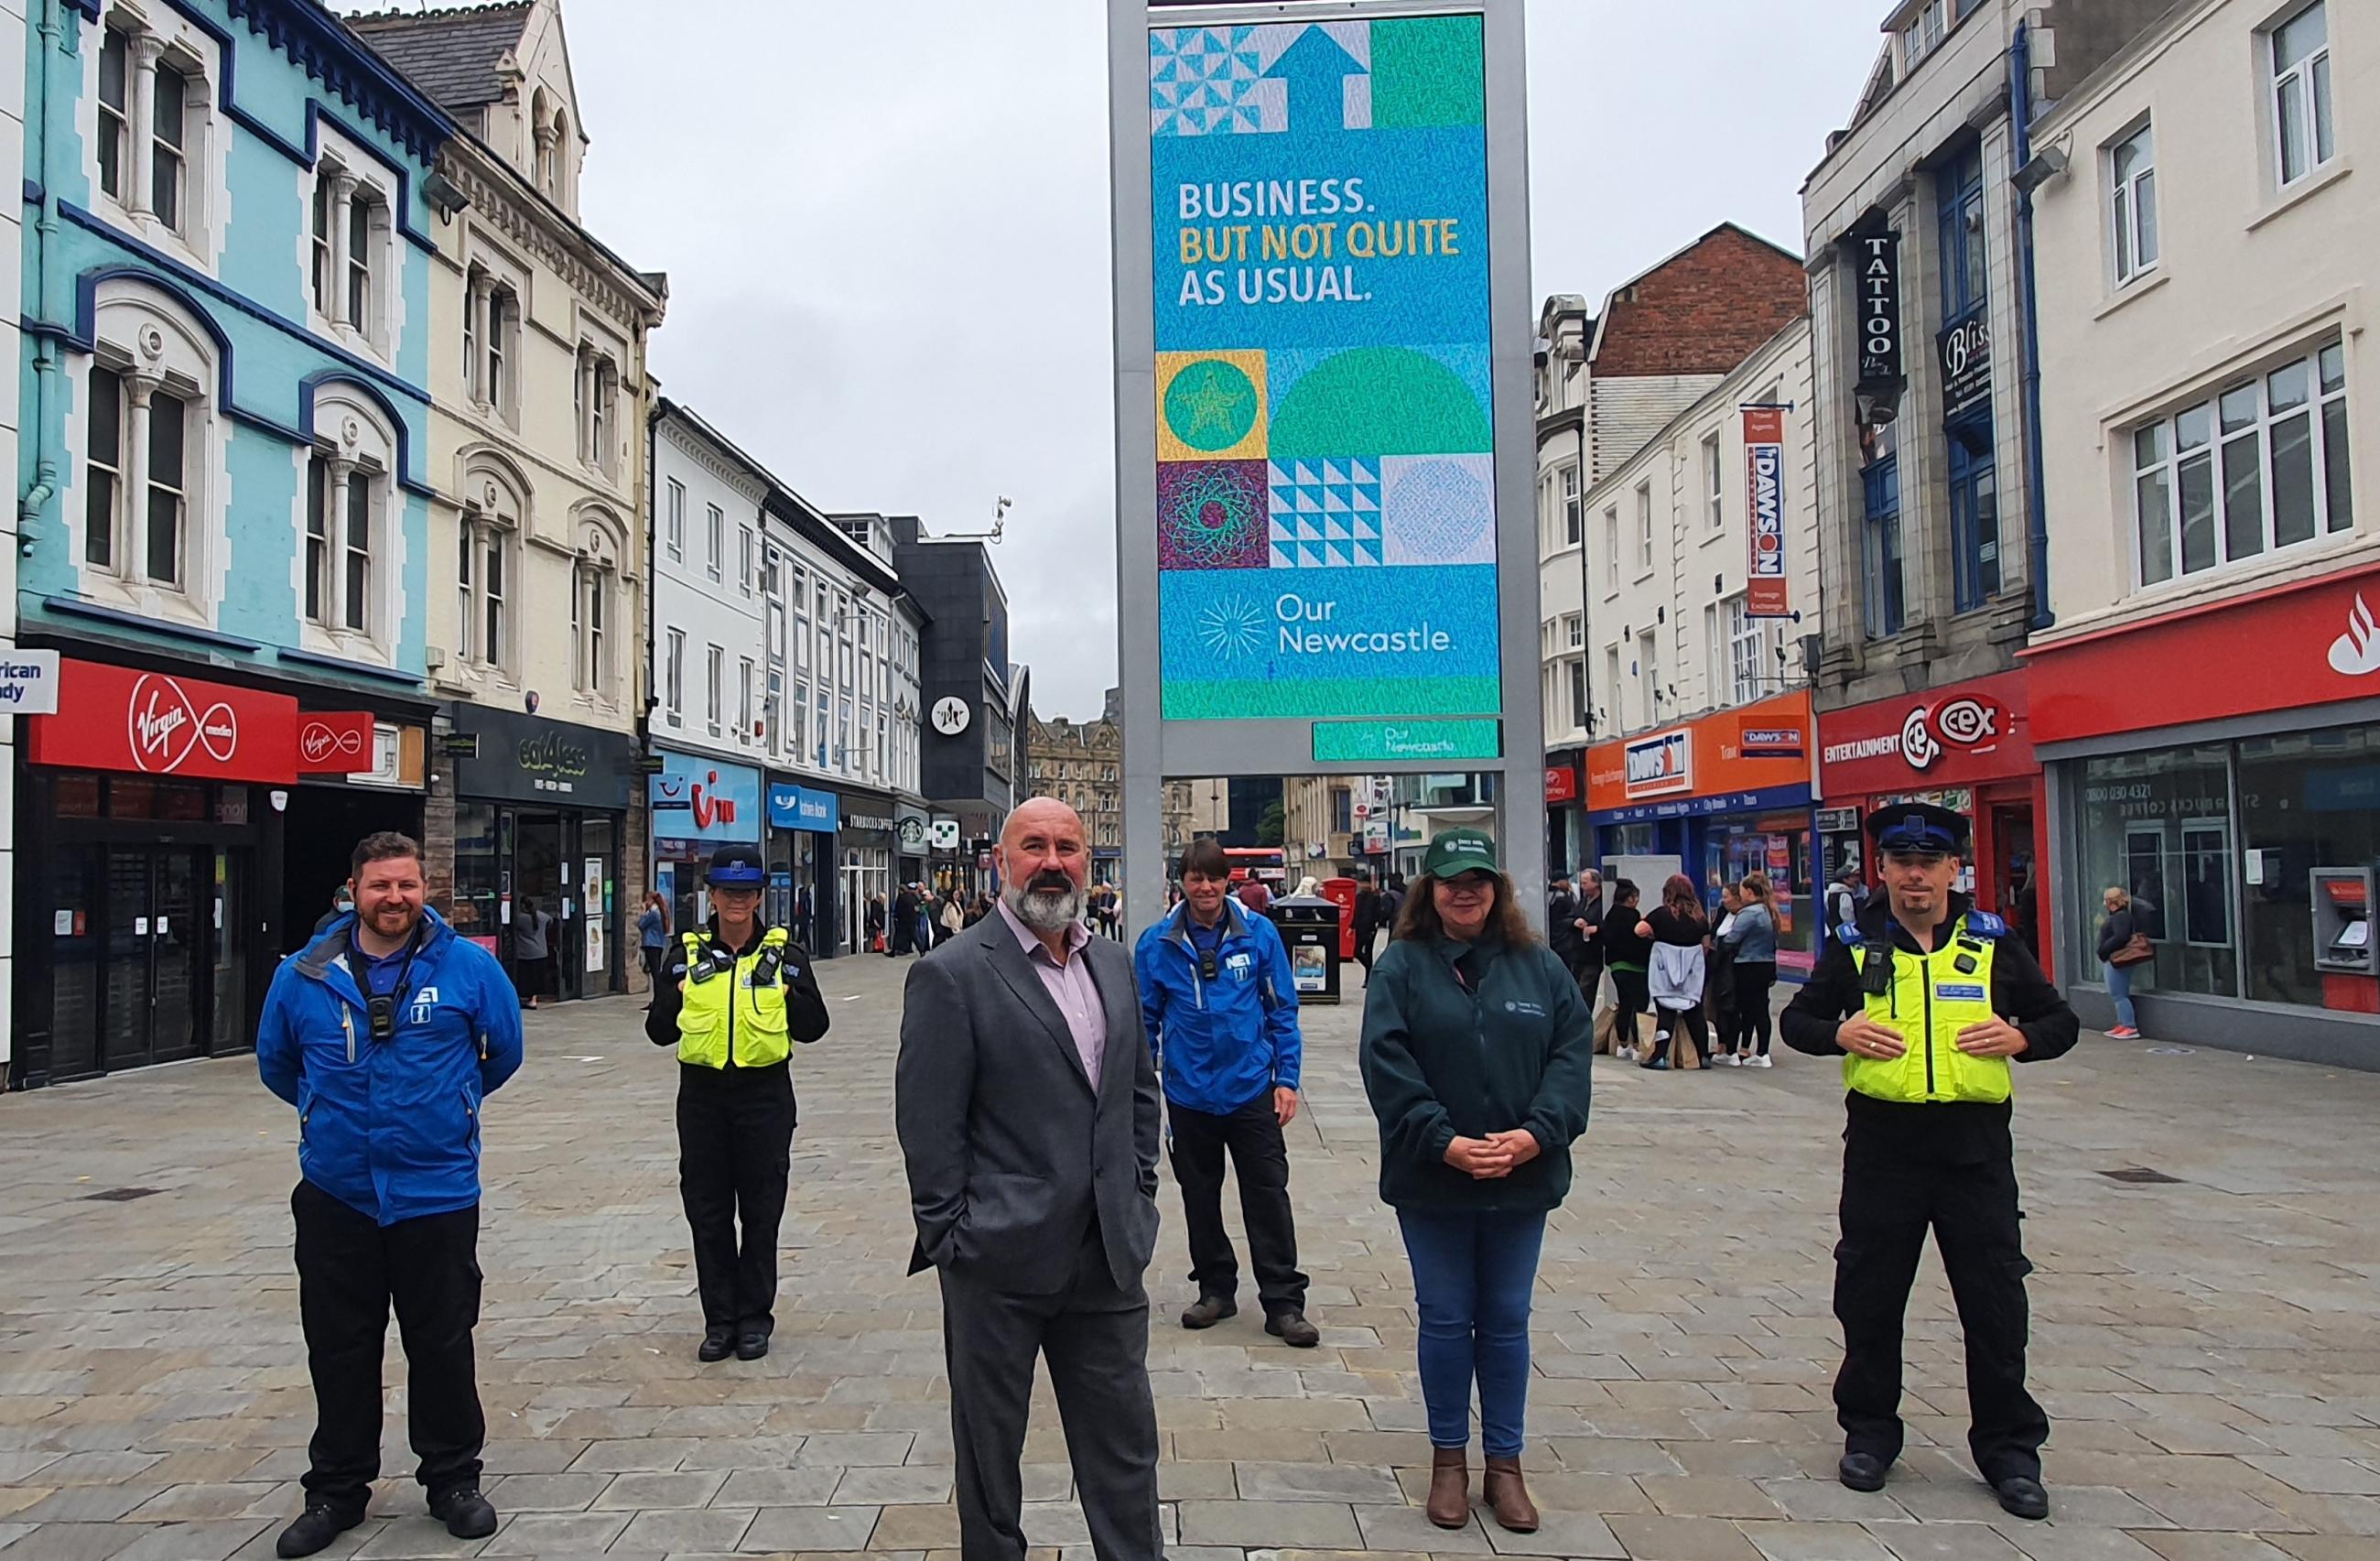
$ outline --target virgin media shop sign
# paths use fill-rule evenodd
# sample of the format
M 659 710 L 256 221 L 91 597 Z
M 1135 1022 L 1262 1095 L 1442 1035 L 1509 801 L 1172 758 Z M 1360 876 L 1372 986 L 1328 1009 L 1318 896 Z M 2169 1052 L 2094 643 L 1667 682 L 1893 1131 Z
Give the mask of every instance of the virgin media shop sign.
M 28 756 L 33 762 L 62 767 L 224 780 L 287 784 L 298 774 L 298 703 L 292 698 L 225 685 L 96 663 L 66 659 L 60 666 L 59 708 L 74 713 L 29 717 Z

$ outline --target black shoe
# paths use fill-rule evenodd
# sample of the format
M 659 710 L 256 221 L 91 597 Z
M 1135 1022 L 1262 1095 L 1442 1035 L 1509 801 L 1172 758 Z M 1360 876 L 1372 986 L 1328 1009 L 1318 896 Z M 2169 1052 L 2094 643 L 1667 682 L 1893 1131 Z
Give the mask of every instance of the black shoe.
M 365 1515 L 365 1507 L 343 1507 L 325 1500 L 310 1500 L 302 1514 L 284 1530 L 276 1543 L 276 1555 L 285 1558 L 309 1556 L 325 1549 L 342 1533 L 360 1524 Z
M 444 1523 L 451 1536 L 463 1539 L 481 1539 L 493 1535 L 498 1525 L 498 1516 L 492 1506 L 481 1494 L 475 1484 L 450 1489 L 431 1495 L 429 1502 L 430 1515 Z
M 2048 1518 L 2049 1501 L 2046 1489 L 2038 1480 L 2021 1475 L 1998 1481 L 1995 1487 L 2000 1506 L 2012 1516 L 2030 1520 L 2039 1520 Z
M 1181 1322 L 1184 1329 L 1200 1330 L 1210 1327 L 1222 1321 L 1237 1314 L 1236 1299 L 1229 1296 L 1205 1295 L 1182 1313 Z
M 1856 1491 L 1871 1493 L 1882 1491 L 1887 1482 L 1888 1461 L 1874 1455 L 1861 1452 L 1847 1452 L 1839 1463 L 1839 1479 L 1843 1485 Z
M 1311 1348 L 1319 1345 L 1320 1338 L 1318 1328 L 1305 1318 L 1302 1311 L 1297 1309 L 1283 1309 L 1269 1315 L 1266 1326 L 1268 1333 L 1280 1337 L 1292 1348 Z
M 698 1361 L 711 1363 L 722 1360 L 732 1352 L 734 1346 L 733 1329 L 723 1326 L 714 1326 L 708 1329 L 698 1350 Z
M 748 1361 L 763 1358 L 769 1353 L 770 1336 L 766 1331 L 753 1329 L 743 1332 L 736 1340 L 735 1353 L 739 1360 Z

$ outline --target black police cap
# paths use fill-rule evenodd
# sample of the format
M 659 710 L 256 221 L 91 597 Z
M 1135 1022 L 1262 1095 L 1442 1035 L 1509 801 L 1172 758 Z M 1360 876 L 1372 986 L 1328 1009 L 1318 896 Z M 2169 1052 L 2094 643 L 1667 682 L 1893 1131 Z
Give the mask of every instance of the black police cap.
M 766 872 L 763 859 L 759 849 L 754 846 L 731 844 L 720 847 L 712 855 L 706 880 L 712 887 L 760 887 L 766 881 Z
M 1968 847 L 1971 827 L 1968 819 L 1952 810 L 1933 803 L 1913 801 L 1889 804 L 1869 812 L 1864 825 L 1879 852 L 1963 856 Z

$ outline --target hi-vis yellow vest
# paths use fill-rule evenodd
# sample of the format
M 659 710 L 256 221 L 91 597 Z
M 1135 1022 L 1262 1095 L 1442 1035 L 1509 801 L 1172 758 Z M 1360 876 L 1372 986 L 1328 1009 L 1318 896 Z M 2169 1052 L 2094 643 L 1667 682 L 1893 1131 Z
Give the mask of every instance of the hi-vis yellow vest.
M 689 974 L 682 982 L 683 1004 L 679 1017 L 679 1058 L 684 1063 L 722 1069 L 732 1061 L 737 1067 L 758 1067 L 785 1061 L 791 1051 L 785 1000 L 787 977 L 782 972 L 766 985 L 754 985 L 754 970 L 773 953 L 772 967 L 780 963 L 790 940 L 784 928 L 770 928 L 753 948 L 735 961 L 732 971 L 723 970 L 703 981 L 693 978 L 709 965 L 710 940 L 706 933 L 688 933 L 682 935 Z
M 1892 951 L 1892 981 L 1886 994 L 1864 997 L 1866 1016 L 1900 1033 L 1907 1048 L 1900 1058 L 1876 1059 L 1846 1055 L 1843 1071 L 1847 1089 L 1880 1100 L 1901 1103 L 2000 1103 L 2012 1094 L 2011 1064 L 2007 1058 L 1970 1056 L 1955 1048 L 1961 1030 L 1994 1018 L 1989 993 L 1996 940 L 1973 933 L 1963 918 L 1951 937 L 1935 953 L 1919 957 L 1903 948 Z M 1862 943 L 1851 950 L 1859 968 L 1884 951 Z

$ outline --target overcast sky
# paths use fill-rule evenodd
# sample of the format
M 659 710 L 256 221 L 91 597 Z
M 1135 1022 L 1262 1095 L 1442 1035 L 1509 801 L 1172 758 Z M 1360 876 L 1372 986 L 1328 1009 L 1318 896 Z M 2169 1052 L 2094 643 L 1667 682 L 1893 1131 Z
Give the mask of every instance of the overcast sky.
M 664 20 L 653 0 L 565 0 L 565 17 L 590 152 L 583 188 L 585 220 L 638 267 L 670 274 L 669 316 L 651 354 L 665 392 L 696 409 L 814 502 L 830 508 L 920 514 L 936 532 L 982 530 L 1001 494 L 1016 501 L 996 560 L 1014 608 L 1013 655 L 1031 665 L 1038 711 L 1092 717 L 1115 673 L 1108 148 L 1103 21 L 1096 0 L 671 0 Z M 1529 7 L 1534 292 L 1602 293 L 1725 219 L 1800 249 L 1799 185 L 1851 108 L 1880 46 L 1881 0 L 1536 0 Z

